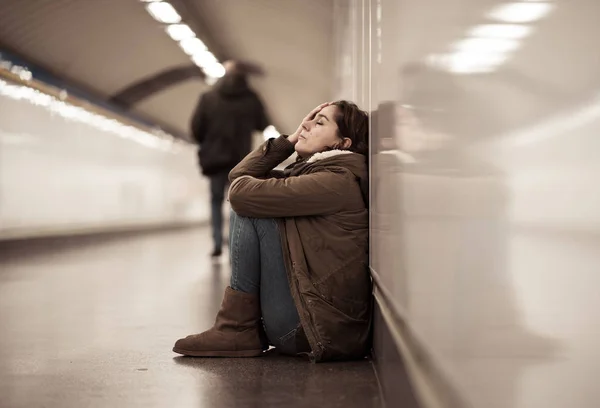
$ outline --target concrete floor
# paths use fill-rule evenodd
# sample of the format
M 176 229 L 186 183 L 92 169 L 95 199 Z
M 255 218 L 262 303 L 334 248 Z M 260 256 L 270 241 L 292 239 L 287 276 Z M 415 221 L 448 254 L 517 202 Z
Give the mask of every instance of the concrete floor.
M 173 343 L 179 337 L 208 328 L 213 322 L 229 277 L 228 262 L 213 266 L 208 257 L 210 243 L 208 230 L 203 228 L 148 234 L 98 238 L 72 238 L 68 240 L 0 245 L 0 406 L 5 407 L 192 407 L 377 407 L 381 405 L 376 381 L 370 361 L 315 365 L 303 360 L 273 354 L 259 359 L 196 359 L 179 357 L 171 351 Z

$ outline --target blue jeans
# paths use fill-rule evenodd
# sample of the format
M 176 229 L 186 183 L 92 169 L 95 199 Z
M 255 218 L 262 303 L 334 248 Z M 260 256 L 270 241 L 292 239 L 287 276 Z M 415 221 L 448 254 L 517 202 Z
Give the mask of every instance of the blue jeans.
M 230 218 L 230 250 L 232 275 L 230 286 L 235 290 L 260 295 L 262 317 L 265 330 L 270 343 L 285 354 L 296 354 L 300 352 L 308 352 L 307 344 L 303 338 L 299 316 L 290 291 L 277 222 L 273 219 L 241 217 L 232 210 Z
M 222 209 L 226 190 L 228 183 L 228 173 L 226 172 L 210 175 L 211 212 L 211 221 L 214 249 L 221 249 L 223 242 L 223 211 Z

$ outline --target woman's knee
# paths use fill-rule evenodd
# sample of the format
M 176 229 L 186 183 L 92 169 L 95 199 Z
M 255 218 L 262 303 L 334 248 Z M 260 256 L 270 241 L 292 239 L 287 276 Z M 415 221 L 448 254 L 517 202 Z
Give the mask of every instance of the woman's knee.
M 242 216 L 237 213 L 232 209 L 230 211 L 230 224 L 233 225 L 239 225 L 245 222 L 250 222 L 251 220 L 250 218 Z
M 277 229 L 277 221 L 273 218 L 258 218 L 242 216 L 238 214 L 232 209 L 230 211 L 230 220 L 235 220 L 236 222 L 243 221 L 249 222 L 253 224 L 257 228 Z

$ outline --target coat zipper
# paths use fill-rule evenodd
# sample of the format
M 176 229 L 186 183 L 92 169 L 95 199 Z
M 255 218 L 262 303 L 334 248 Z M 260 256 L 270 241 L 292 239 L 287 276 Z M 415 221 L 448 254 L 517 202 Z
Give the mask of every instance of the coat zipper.
M 310 336 L 316 341 L 316 334 L 315 336 L 316 329 L 313 324 L 311 316 L 307 306 L 302 298 L 298 292 L 298 299 L 302 302 L 305 309 L 305 318 L 307 321 L 307 326 L 311 331 Z M 309 357 L 312 362 L 314 362 L 321 357 L 325 349 L 324 345 L 320 342 L 317 341 L 316 344 L 319 349 L 317 355 L 311 346 L 311 352 L 309 353 Z M 299 292 L 299 282 L 296 273 L 296 262 L 292 261 L 293 273 L 296 284 L 296 291 Z M 308 337 L 308 333 L 304 334 Z

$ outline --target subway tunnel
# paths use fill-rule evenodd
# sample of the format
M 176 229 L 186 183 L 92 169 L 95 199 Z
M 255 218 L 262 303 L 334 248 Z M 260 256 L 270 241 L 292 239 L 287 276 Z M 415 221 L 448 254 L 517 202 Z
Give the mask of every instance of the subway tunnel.
M 600 372 L 600 313 L 597 289 L 600 281 L 600 98 L 599 58 L 595 42 L 600 5 L 593 1 L 405 0 L 2 0 L 0 10 L 0 407 L 295 407 L 520 408 L 597 407 L 600 393 L 594 379 Z M 263 154 L 305 126 L 305 115 L 322 102 L 349 100 L 368 113 L 368 260 L 346 263 L 346 268 L 365 268 L 370 303 L 367 351 L 356 357 L 315 363 L 315 346 L 309 337 L 310 353 L 289 356 L 273 344 L 256 358 L 208 358 L 183 356 L 171 351 L 177 338 L 212 327 L 236 264 L 230 257 L 229 216 L 235 201 L 224 198 L 223 254 L 216 254 L 212 226 L 215 188 L 198 161 L 208 144 L 198 141 L 193 125 L 198 105 L 231 76 L 230 60 L 258 97 L 267 119 L 248 137 L 252 148 Z M 304 238 L 335 259 L 352 254 L 336 252 L 323 231 Z M 316 165 L 292 154 L 274 170 L 297 168 Z M 272 217 L 285 224 L 321 222 L 322 216 Z M 283 246 L 284 258 L 294 256 L 295 248 Z M 243 120 L 232 116 L 226 123 L 234 127 Z M 346 277 L 336 284 L 351 285 Z

